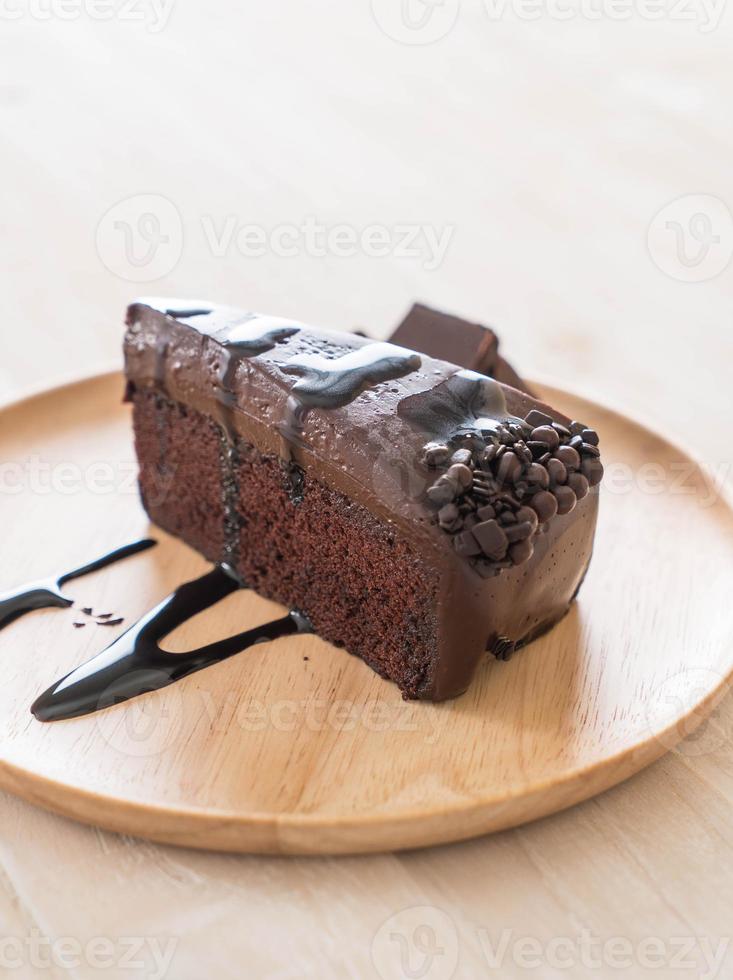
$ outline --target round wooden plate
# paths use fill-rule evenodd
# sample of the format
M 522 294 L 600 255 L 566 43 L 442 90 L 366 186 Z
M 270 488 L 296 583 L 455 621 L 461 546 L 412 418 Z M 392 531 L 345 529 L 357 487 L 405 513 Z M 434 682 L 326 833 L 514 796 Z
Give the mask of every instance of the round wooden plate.
M 399 692 L 356 659 L 314 637 L 296 637 L 261 645 L 153 695 L 80 719 L 43 725 L 28 710 L 35 697 L 56 679 L 95 654 L 174 587 L 207 568 L 203 560 L 182 544 L 152 530 L 160 546 L 67 586 L 75 608 L 33 612 L 0 632 L 0 786 L 40 806 L 105 828 L 180 845 L 245 852 L 324 853 L 381 851 L 453 841 L 512 826 L 559 810 L 600 792 L 641 769 L 694 730 L 723 694 L 733 667 L 733 509 L 688 456 L 632 420 L 562 391 L 544 387 L 548 402 L 599 429 L 607 468 L 595 558 L 578 602 L 563 623 L 507 663 L 486 660 L 467 695 L 440 705 L 402 702 Z M 151 532 L 137 498 L 128 406 L 121 405 L 122 377 L 114 373 L 48 392 L 0 411 L 0 491 L 3 538 L 0 591 L 66 569 Z M 281 613 L 278 606 L 241 591 L 170 636 L 166 646 L 174 651 L 245 629 Z M 98 626 L 80 611 L 84 606 L 125 618 L 119 627 Z

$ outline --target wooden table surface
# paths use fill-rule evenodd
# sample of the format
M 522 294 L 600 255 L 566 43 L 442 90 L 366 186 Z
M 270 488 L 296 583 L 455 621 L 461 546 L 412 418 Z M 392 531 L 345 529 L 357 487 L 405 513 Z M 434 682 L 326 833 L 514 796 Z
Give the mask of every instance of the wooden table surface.
M 589 5 L 475 2 L 401 5 L 395 0 L 193 4 L 143 1 L 113 6 L 56 2 L 0 7 L 0 400 L 118 363 L 123 305 L 136 294 L 208 297 L 327 325 L 387 333 L 415 297 L 498 325 L 507 355 L 529 376 L 543 376 L 634 413 L 688 445 L 731 485 L 733 241 L 730 14 L 700 1 L 652 15 L 642 0 Z M 492 838 L 415 853 L 346 859 L 242 858 L 176 850 L 89 829 L 0 796 L 0 969 L 15 977 L 331 977 L 380 978 L 661 976 L 730 976 L 733 969 L 733 699 L 728 697 L 701 731 L 644 773 L 570 812 Z

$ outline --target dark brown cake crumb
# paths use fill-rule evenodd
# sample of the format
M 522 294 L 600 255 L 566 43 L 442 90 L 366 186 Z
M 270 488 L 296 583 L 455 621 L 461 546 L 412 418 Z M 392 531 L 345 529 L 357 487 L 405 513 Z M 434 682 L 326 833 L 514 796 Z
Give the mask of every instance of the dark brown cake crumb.
M 286 606 L 297 606 L 309 618 L 318 635 L 364 659 L 375 671 L 397 682 L 406 696 L 416 698 L 427 684 L 436 646 L 436 575 L 406 540 L 360 505 L 304 474 L 297 501 L 293 501 L 291 473 L 279 457 L 263 454 L 247 443 L 237 443 L 234 476 L 237 489 L 236 513 L 227 507 L 227 519 L 238 518 L 236 548 L 224 541 L 225 511 L 221 475 L 232 463 L 221 459 L 221 429 L 210 419 L 166 401 L 151 392 L 134 393 L 135 438 L 141 466 L 140 485 L 147 511 L 157 524 L 174 534 L 182 535 L 212 561 L 230 560 L 239 579 L 262 595 Z M 334 582 L 338 582 L 338 599 L 334 602 Z

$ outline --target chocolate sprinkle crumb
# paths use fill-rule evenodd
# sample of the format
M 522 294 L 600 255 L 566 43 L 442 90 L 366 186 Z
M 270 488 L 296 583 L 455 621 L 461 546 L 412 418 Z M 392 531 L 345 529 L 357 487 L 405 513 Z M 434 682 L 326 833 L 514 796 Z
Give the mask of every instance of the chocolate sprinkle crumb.
M 116 626 L 122 623 L 125 620 L 122 618 L 118 618 L 114 619 L 108 619 L 103 621 L 99 621 L 96 625 L 103 626 Z
M 497 638 L 492 647 L 492 652 L 497 659 L 506 662 L 510 659 L 516 648 L 516 643 L 505 636 Z

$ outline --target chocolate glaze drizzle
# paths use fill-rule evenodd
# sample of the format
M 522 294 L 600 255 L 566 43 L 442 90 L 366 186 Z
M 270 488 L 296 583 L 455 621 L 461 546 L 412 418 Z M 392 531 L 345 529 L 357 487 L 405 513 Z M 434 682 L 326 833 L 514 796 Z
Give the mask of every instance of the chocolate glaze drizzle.
M 464 429 L 469 430 L 474 428 L 484 431 L 494 431 L 508 418 L 514 418 L 508 414 L 504 392 L 500 384 L 492 379 L 469 370 L 460 370 L 431 390 L 416 394 L 403 399 L 398 408 L 399 414 L 422 431 L 434 438 L 449 438 Z
M 167 315 L 179 319 L 186 319 L 201 316 L 210 315 L 212 312 L 212 308 L 167 308 L 163 311 Z
M 145 539 L 116 550 L 72 571 L 56 575 L 22 586 L 17 589 L 0 595 L 0 630 L 25 613 L 36 609 L 56 607 L 67 608 L 73 605 L 73 601 L 62 594 L 61 589 L 67 582 L 86 575 L 119 561 L 153 547 L 156 543 L 153 539 Z
M 253 315 L 227 329 L 226 333 L 221 341 L 227 349 L 241 357 L 251 356 L 263 353 L 272 349 L 279 343 L 289 338 L 301 329 L 298 325 L 279 317 Z
M 334 409 L 348 404 L 367 388 L 382 382 L 399 378 L 418 370 L 422 362 L 419 353 L 385 343 L 371 343 L 337 358 L 327 358 L 319 354 L 307 354 L 293 358 L 284 365 L 283 371 L 301 377 L 293 386 L 286 405 L 285 418 L 280 430 L 287 447 L 300 440 L 307 413 L 314 407 Z
M 336 408 L 349 403 L 369 386 L 406 375 L 420 367 L 421 359 L 418 353 L 384 343 L 374 343 L 333 360 L 314 353 L 290 359 L 282 369 L 287 373 L 301 376 L 293 386 L 285 408 L 285 418 L 280 428 L 281 441 L 280 454 L 286 466 L 286 482 L 289 495 L 296 505 L 302 498 L 302 472 L 294 461 L 293 447 L 302 441 L 302 431 L 308 411 L 313 407 Z M 238 554 L 238 488 L 236 478 L 238 455 L 234 414 L 236 406 L 235 380 L 240 361 L 269 351 L 298 332 L 301 326 L 281 318 L 253 314 L 214 333 L 211 338 L 225 349 L 225 356 L 218 378 L 217 391 L 218 415 L 227 437 L 222 443 L 225 525 L 224 561 L 236 566 Z
M 418 369 L 422 363 L 419 353 L 385 343 L 372 343 L 356 349 L 338 358 L 330 359 L 318 354 L 308 354 L 293 358 L 284 367 L 285 372 L 301 376 L 292 389 L 292 394 L 300 404 L 309 407 L 338 408 L 354 400 L 366 388 L 381 382 L 401 377 Z
M 216 305 L 205 300 L 195 299 L 178 299 L 155 297 L 140 297 L 136 300 L 137 304 L 148 306 L 167 316 L 177 319 L 185 319 L 193 317 L 210 315 L 215 311 Z
M 221 446 L 224 494 L 225 532 L 224 560 L 227 564 L 236 565 L 238 554 L 239 520 L 237 507 L 239 491 L 236 476 L 239 460 L 234 421 L 236 398 L 234 387 L 238 366 L 243 359 L 250 358 L 270 350 L 299 331 L 300 326 L 279 318 L 253 314 L 228 327 L 216 335 L 215 339 L 225 350 L 223 364 L 218 376 L 217 401 L 219 408 L 219 418 L 225 433 Z
M 274 640 L 291 634 L 313 632 L 307 617 L 293 610 L 282 618 L 236 635 L 181 654 L 167 652 L 160 647 L 160 641 L 182 624 L 215 604 L 241 586 L 227 566 L 218 566 L 203 577 L 185 584 L 170 595 L 97 656 L 53 685 L 35 701 L 31 709 L 37 720 L 46 722 L 78 717 L 118 704 L 142 694 L 161 689 L 193 673 L 229 658 L 258 643 Z
M 252 315 L 216 335 L 215 339 L 226 351 L 218 381 L 217 401 L 220 407 L 220 418 L 230 440 L 234 442 L 233 412 L 236 404 L 236 395 L 234 389 L 237 369 L 241 360 L 253 357 L 270 350 L 299 331 L 300 327 L 290 322 L 275 317 Z

